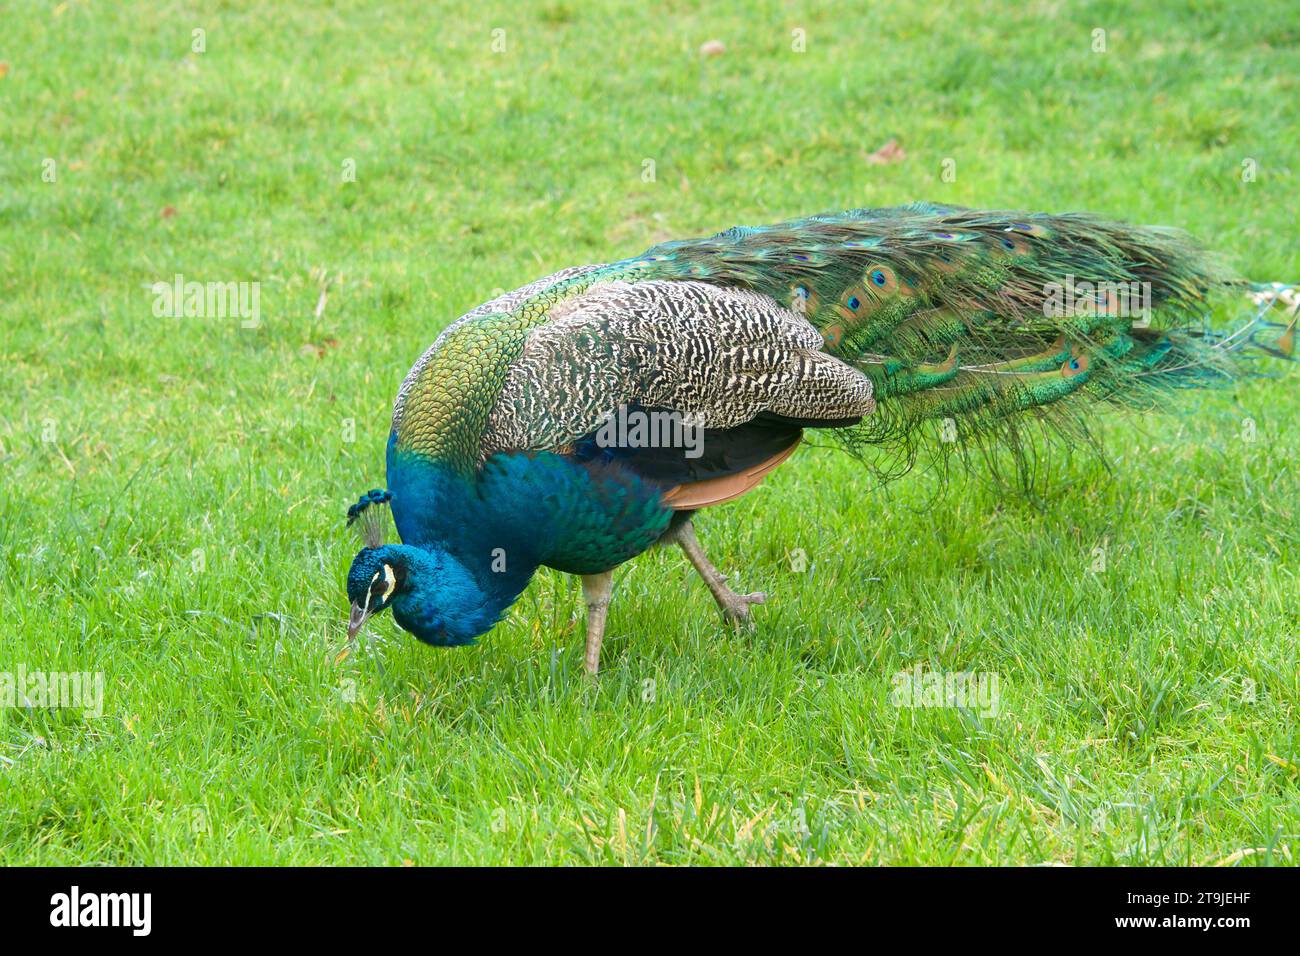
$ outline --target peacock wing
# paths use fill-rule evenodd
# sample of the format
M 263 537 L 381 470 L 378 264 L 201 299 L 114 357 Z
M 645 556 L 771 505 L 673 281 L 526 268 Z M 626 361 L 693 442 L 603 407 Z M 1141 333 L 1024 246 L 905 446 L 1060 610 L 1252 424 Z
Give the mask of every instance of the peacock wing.
M 871 380 L 823 351 L 824 338 L 804 317 L 761 293 L 700 282 L 649 279 L 607 281 L 551 309 L 547 321 L 533 329 L 510 367 L 482 440 L 481 454 L 515 450 L 560 450 L 582 457 L 619 458 L 628 467 L 669 487 L 715 481 L 707 489 L 677 495 L 682 508 L 726 499 L 744 492 L 791 452 L 805 426 L 854 424 L 873 409 Z M 628 424 L 643 431 L 632 437 Z

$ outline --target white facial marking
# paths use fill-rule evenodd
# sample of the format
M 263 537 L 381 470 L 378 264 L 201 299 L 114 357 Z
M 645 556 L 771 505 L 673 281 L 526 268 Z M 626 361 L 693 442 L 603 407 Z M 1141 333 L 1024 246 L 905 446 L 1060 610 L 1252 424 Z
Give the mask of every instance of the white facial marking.
M 370 607 L 371 593 L 370 587 L 379 579 L 380 572 L 376 572 L 372 577 L 370 584 L 367 588 L 365 602 L 363 608 L 364 611 L 368 612 Z
M 395 589 L 396 583 L 395 575 L 390 566 L 385 563 L 382 568 L 386 583 L 386 588 L 383 595 L 383 601 L 387 601 Z

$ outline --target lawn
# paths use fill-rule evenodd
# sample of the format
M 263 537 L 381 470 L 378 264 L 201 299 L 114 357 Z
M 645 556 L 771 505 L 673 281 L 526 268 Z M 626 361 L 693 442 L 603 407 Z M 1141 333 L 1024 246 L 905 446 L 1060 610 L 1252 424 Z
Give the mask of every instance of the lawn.
M 443 326 L 481 300 L 564 266 L 630 256 L 657 242 L 828 210 L 926 199 L 969 206 L 1092 211 L 1191 230 L 1252 279 L 1299 279 L 1300 26 L 1291 0 L 1232 2 L 849 4 L 566 2 L 113 3 L 0 1 L 0 621 L 0 671 L 102 673 L 102 717 L 74 708 L 0 707 L 0 863 L 9 864 L 682 864 L 1293 864 L 1300 860 L 1300 523 L 1300 376 L 1189 396 L 1176 415 L 1104 418 L 1108 459 L 1052 448 L 1033 496 L 975 476 L 915 473 L 887 486 L 833 448 L 806 448 L 748 498 L 700 516 L 703 542 L 743 589 L 769 592 L 753 633 L 731 633 L 681 555 L 657 549 L 618 572 L 600 679 L 582 673 L 582 603 L 575 579 L 545 571 L 480 646 L 445 651 L 417 644 L 386 616 L 346 655 L 344 575 L 357 545 L 342 527 L 346 505 L 383 481 L 383 448 L 398 382 Z M 259 283 L 259 320 L 157 316 L 152 284 L 184 280 Z M 996 679 L 997 707 L 897 707 L 896 674 L 916 671 Z M 893 138 L 906 155 L 870 161 Z

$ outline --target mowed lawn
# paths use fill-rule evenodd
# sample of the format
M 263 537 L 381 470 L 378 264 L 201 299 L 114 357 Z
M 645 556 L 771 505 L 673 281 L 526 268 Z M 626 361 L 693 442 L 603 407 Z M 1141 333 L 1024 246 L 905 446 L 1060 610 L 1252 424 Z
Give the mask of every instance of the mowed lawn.
M 343 577 L 357 545 L 343 527 L 346 505 L 383 481 L 383 448 L 397 384 L 443 326 L 482 300 L 560 267 L 632 255 L 656 242 L 834 209 L 926 199 L 972 206 L 1094 212 L 1190 229 L 1251 278 L 1298 280 L 1299 23 L 1292 2 L 1080 3 L 809 4 L 587 3 L 114 3 L 5 1 L 0 17 L 0 671 L 102 673 L 103 710 L 0 707 L 0 863 L 1215 864 L 1295 864 L 1300 857 L 1300 515 L 1300 374 L 1187 397 L 1176 414 L 1127 418 L 1099 411 L 1109 459 L 1047 447 L 1033 497 L 977 477 L 916 473 L 887 486 L 833 448 L 806 448 L 751 496 L 700 517 L 702 540 L 743 589 L 770 593 L 753 634 L 730 633 L 680 554 L 656 550 L 619 571 L 600 679 L 581 672 L 582 606 L 575 580 L 545 571 L 478 648 L 428 649 L 384 618 L 345 656 Z M 152 283 L 258 282 L 260 319 L 156 316 Z M 897 673 L 996 678 L 997 708 L 897 707 Z M 893 138 L 906 155 L 886 164 L 869 158 Z

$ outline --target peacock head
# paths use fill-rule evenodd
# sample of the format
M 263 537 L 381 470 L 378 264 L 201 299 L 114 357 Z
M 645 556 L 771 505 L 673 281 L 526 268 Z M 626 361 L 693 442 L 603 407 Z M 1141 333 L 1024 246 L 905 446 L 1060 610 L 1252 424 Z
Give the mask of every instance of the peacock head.
M 349 510 L 349 524 L 361 523 L 364 546 L 354 559 L 347 577 L 347 593 L 351 605 L 347 636 L 353 640 L 371 617 L 391 607 L 397 624 L 425 643 L 442 646 L 472 643 L 495 624 L 505 608 L 483 591 L 470 571 L 452 555 L 437 547 L 423 548 L 399 544 L 382 544 L 382 507 L 392 498 L 388 492 L 371 491 Z
M 466 568 L 453 556 L 441 550 L 417 548 L 405 545 L 384 545 L 364 548 L 354 559 L 348 576 L 347 589 L 351 607 L 348 625 L 348 639 L 354 638 L 370 617 L 390 607 L 398 625 L 425 643 L 441 646 L 469 644 L 495 624 L 504 608 L 496 607 Z
M 347 631 L 349 640 L 355 638 L 370 617 L 390 607 L 399 593 L 406 593 L 410 563 L 407 556 L 400 553 L 400 549 L 392 546 L 364 547 L 354 558 L 347 578 L 347 593 L 351 606 Z

